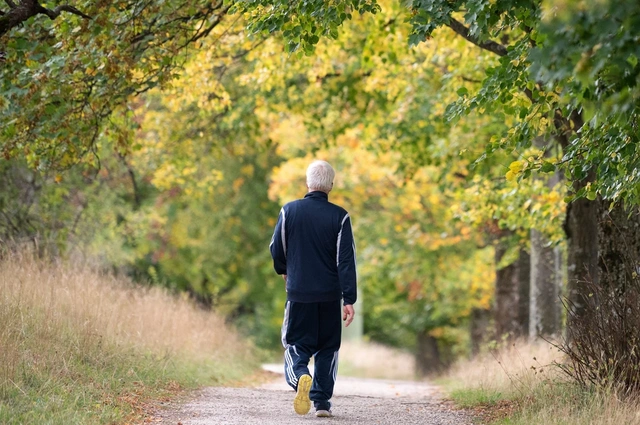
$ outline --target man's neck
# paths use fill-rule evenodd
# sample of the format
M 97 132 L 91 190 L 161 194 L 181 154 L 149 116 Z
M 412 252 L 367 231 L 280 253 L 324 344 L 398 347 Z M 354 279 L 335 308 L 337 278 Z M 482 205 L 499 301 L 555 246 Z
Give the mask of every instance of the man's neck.
M 329 193 L 323 190 L 317 189 L 313 189 L 309 188 L 308 191 L 308 193 L 315 192 L 321 192 L 326 194 L 327 196 Z

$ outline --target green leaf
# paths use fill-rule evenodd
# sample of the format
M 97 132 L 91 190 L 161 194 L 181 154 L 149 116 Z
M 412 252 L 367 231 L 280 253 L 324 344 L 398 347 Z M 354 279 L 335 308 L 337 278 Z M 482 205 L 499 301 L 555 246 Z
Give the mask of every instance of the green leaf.
M 556 168 L 555 164 L 552 163 L 547 161 L 544 161 L 540 169 L 541 172 L 548 173 L 554 172 Z

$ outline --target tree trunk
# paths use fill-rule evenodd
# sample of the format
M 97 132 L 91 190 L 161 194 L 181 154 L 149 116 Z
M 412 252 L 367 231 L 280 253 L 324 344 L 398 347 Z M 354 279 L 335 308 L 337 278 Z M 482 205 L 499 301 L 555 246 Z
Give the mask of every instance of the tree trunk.
M 531 284 L 530 301 L 530 315 L 529 338 L 534 339 L 541 337 L 546 337 L 557 334 L 561 329 L 560 310 L 558 268 L 556 260 L 556 253 L 553 247 L 548 246 L 548 239 L 539 232 L 531 229 L 531 263 L 530 280 Z
M 640 257 L 640 214 L 637 206 L 629 210 L 625 210 L 624 206 L 620 203 L 615 204 L 610 211 L 608 201 L 600 200 L 599 205 L 598 237 L 599 243 L 599 256 L 598 260 L 599 274 L 599 284 L 603 287 L 624 291 L 624 285 L 633 279 L 632 273 L 638 273 L 638 261 Z
M 585 315 L 585 301 L 589 296 L 589 291 L 586 282 L 592 282 L 597 285 L 598 281 L 598 224 L 597 220 L 598 208 L 598 203 L 581 197 L 568 205 L 565 229 L 568 241 L 567 264 L 568 298 L 570 311 L 568 316 L 569 320 L 567 326 L 571 327 L 574 320 L 579 320 Z M 584 181 L 574 186 L 576 192 Z
M 496 271 L 495 305 L 494 314 L 496 337 L 499 340 L 504 337 L 517 337 L 521 329 L 519 323 L 518 317 L 519 307 L 518 303 L 519 279 L 517 261 Z M 495 251 L 495 259 L 497 265 L 506 252 L 506 247 L 502 244 L 497 244 Z
M 597 261 L 598 257 L 597 214 L 597 203 L 584 198 L 580 198 L 570 203 L 567 207 L 566 217 L 564 228 L 567 238 L 568 249 L 567 254 L 567 294 L 569 310 L 567 327 L 571 327 L 573 322 L 581 320 L 585 313 L 585 301 L 589 296 L 588 285 L 585 283 L 590 281 L 597 285 L 598 279 Z M 567 118 L 558 108 L 554 116 L 554 126 L 557 131 L 555 139 L 566 153 L 569 146 L 571 134 L 576 134 L 584 125 L 581 110 L 572 110 Z M 595 180 L 595 171 L 590 171 L 583 179 L 574 181 L 572 185 L 572 192 L 577 193 L 589 183 Z
M 437 339 L 428 333 L 428 331 L 420 331 L 417 335 L 417 344 L 416 365 L 417 371 L 420 376 L 425 376 L 440 371 L 442 368 L 442 362 L 438 345 Z
M 560 266 L 557 262 L 557 253 L 554 247 L 549 246 L 549 240 L 538 231 L 533 228 L 530 232 L 531 254 L 530 283 L 530 300 L 529 309 L 530 321 L 527 330 L 530 339 L 535 339 L 539 337 L 547 337 L 559 333 L 561 329 L 560 288 Z M 544 180 L 547 187 L 551 189 L 559 183 L 560 175 L 556 172 L 548 178 L 540 176 L 536 179 Z M 538 137 L 533 140 L 534 146 L 544 150 L 548 156 L 547 142 L 544 138 Z
M 531 257 L 524 249 L 521 248 L 517 264 L 518 268 L 518 311 L 519 335 L 525 335 L 529 332 L 530 320 L 530 284 L 531 286 L 530 271 L 532 266 Z
M 486 341 L 491 314 L 490 310 L 476 308 L 471 311 L 470 324 L 471 350 L 472 357 L 474 357 L 480 353 L 482 346 Z

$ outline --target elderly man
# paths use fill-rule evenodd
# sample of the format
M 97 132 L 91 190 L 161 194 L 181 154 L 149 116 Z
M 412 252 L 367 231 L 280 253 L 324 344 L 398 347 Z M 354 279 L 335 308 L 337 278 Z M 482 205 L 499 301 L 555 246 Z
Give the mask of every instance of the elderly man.
M 342 317 L 347 327 L 355 317 L 353 305 L 356 301 L 356 271 L 355 246 L 349 214 L 342 208 L 329 202 L 328 193 L 332 190 L 335 173 L 330 164 L 324 161 L 315 161 L 309 165 L 306 175 L 308 192 L 304 198 L 286 204 L 281 210 L 270 246 L 275 271 L 283 276 L 286 285 L 287 299 L 282 330 L 282 342 L 285 349 L 285 380 L 295 390 L 294 411 L 301 415 L 308 414 L 312 400 L 318 417 L 332 417 L 330 400 L 332 396 L 337 373 L 339 351 L 341 340 L 341 300 L 343 300 Z M 312 355 L 314 357 L 315 371 L 312 379 L 307 366 Z

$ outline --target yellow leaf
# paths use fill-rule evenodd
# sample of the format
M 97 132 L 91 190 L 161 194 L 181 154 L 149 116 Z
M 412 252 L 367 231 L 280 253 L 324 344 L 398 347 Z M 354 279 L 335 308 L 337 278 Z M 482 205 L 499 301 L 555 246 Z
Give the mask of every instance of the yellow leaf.
M 523 165 L 522 161 L 513 161 L 509 166 L 509 170 L 513 172 L 513 173 L 517 173 L 523 170 Z
M 244 166 L 240 170 L 242 174 L 248 177 L 252 177 L 254 172 L 254 168 L 253 164 L 248 164 Z

